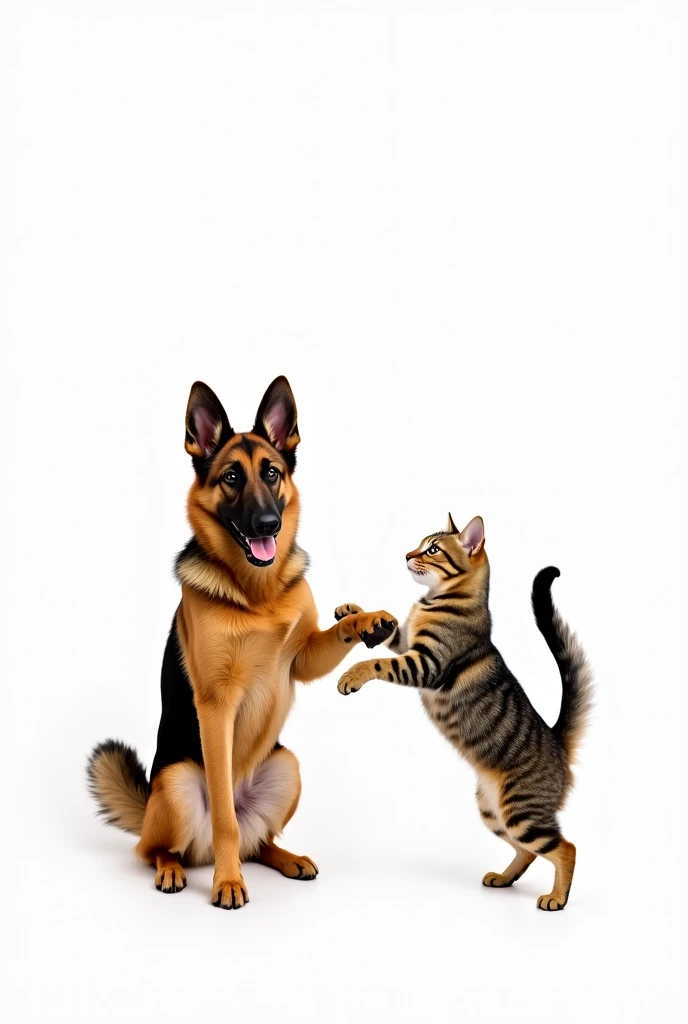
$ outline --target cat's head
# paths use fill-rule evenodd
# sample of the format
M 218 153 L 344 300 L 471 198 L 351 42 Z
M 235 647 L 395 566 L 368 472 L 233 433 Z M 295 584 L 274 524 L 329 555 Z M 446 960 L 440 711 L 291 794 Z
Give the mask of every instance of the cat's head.
M 485 558 L 481 556 L 484 546 L 484 526 L 482 518 L 478 516 L 472 519 L 462 532 L 458 530 L 449 514 L 446 530 L 432 534 L 424 538 L 418 548 L 406 555 L 407 566 L 415 581 L 433 590 L 443 583 L 472 573 Z

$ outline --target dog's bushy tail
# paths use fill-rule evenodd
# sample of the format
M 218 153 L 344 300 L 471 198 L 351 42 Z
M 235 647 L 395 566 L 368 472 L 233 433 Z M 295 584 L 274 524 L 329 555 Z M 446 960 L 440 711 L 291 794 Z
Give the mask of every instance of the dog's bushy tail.
M 532 605 L 537 625 L 544 637 L 557 663 L 561 677 L 563 689 L 560 714 L 552 730 L 564 749 L 569 763 L 573 761 L 577 747 L 580 742 L 591 711 L 593 690 L 592 673 L 584 651 L 577 638 L 555 608 L 552 601 L 551 586 L 554 579 L 561 575 L 556 567 L 549 567 L 540 571 L 535 578 L 532 591 Z
M 144 768 L 139 760 L 135 750 L 119 741 L 109 739 L 94 748 L 89 758 L 86 770 L 89 790 L 99 806 L 99 813 L 107 823 L 140 836 L 150 789 Z

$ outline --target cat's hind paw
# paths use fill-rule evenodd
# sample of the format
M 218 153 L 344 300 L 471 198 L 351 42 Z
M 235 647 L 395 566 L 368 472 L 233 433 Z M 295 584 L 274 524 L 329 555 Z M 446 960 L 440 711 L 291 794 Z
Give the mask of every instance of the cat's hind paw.
M 515 875 L 510 878 L 501 874 L 493 872 L 489 872 L 482 878 L 482 884 L 487 887 L 502 888 L 510 887 L 520 876 L 519 875 Z
M 565 908 L 567 901 L 566 895 L 559 893 L 552 892 L 552 893 L 540 896 L 537 901 L 537 907 L 544 911 L 559 911 Z

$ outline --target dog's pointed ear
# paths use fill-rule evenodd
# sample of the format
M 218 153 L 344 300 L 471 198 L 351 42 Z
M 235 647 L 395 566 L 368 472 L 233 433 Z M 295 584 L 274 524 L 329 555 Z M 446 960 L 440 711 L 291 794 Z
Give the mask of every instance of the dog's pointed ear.
M 298 429 L 296 403 L 289 383 L 285 376 L 280 376 L 271 383 L 261 401 L 253 428 L 253 432 L 263 437 L 286 456 L 292 456 L 295 462 L 295 450 L 300 440 Z
M 232 436 L 233 432 L 223 406 L 212 390 L 204 382 L 197 381 L 192 386 L 187 407 L 185 449 L 195 459 L 207 459 Z
M 455 524 L 451 515 L 451 513 L 448 513 L 447 533 L 451 534 L 455 534 L 459 533 L 459 531 Z
M 484 524 L 481 516 L 475 516 L 459 535 L 459 539 L 466 552 L 471 556 L 477 555 L 482 548 L 484 543 Z

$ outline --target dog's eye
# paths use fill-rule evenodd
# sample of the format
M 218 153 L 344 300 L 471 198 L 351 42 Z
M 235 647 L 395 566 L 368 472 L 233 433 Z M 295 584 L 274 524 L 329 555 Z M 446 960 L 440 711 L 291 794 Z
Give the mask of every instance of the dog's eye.
M 427 551 L 428 555 L 433 555 L 439 552 L 440 548 L 436 545 L 432 545 Z
M 266 476 L 269 481 L 273 482 L 277 479 L 278 475 L 277 471 L 274 467 L 270 467 L 267 472 Z
M 223 480 L 230 485 L 234 485 L 237 481 L 237 473 L 232 470 L 228 470 L 223 476 Z

